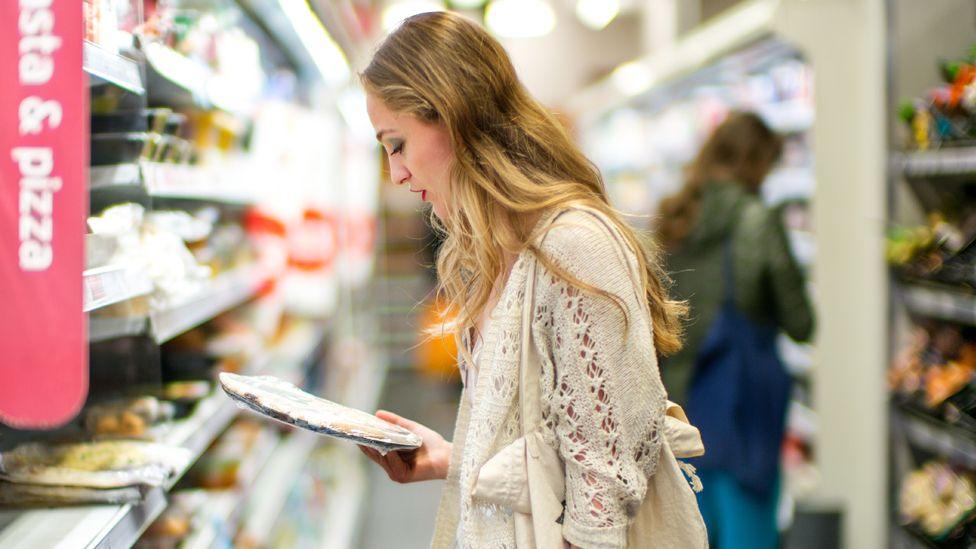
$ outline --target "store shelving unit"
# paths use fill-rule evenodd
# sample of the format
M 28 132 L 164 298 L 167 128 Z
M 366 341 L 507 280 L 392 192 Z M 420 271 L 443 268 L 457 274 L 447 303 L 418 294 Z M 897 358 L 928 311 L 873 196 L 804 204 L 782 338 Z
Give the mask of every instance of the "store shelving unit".
M 903 492 L 908 475 L 929 474 L 931 466 L 941 467 L 938 490 L 949 491 L 955 484 L 954 476 L 971 476 L 976 470 L 976 424 L 964 401 L 967 382 L 957 386 L 942 376 L 944 364 L 956 362 L 963 368 L 971 368 L 959 349 L 972 344 L 971 331 L 976 325 L 976 292 L 967 285 L 925 279 L 923 274 L 910 277 L 905 272 L 926 272 L 923 259 L 915 257 L 909 269 L 899 263 L 890 270 L 889 368 L 906 379 L 889 387 L 888 426 L 889 435 L 888 546 L 907 549 L 972 546 L 973 528 L 947 527 L 937 534 L 923 529 L 938 529 L 928 521 L 905 518 L 912 513 L 904 501 L 912 492 Z M 973 4 L 963 1 L 951 1 L 926 7 L 902 0 L 889 0 L 888 49 L 888 205 L 889 225 L 896 227 L 931 227 L 930 216 L 937 213 L 966 238 L 970 232 L 964 220 L 974 211 L 973 190 L 976 183 L 976 148 L 971 141 L 938 138 L 937 121 L 920 142 L 922 125 L 908 126 L 898 115 L 899 106 L 910 103 L 921 111 L 928 108 L 933 88 L 944 85 L 939 67 L 942 60 L 962 58 L 973 44 Z M 947 245 L 944 261 L 962 262 L 966 255 L 952 256 Z M 918 350 L 918 337 L 926 336 L 926 350 Z M 942 341 L 950 334 L 959 334 L 956 342 Z M 940 382 L 946 384 L 941 393 L 935 390 Z M 919 377 L 915 387 L 911 379 L 913 373 Z M 909 359 L 907 352 L 920 355 Z
M 976 173 L 976 147 L 953 147 L 942 149 L 893 154 L 894 167 L 899 170 L 908 178 L 940 176 L 964 176 Z
M 915 283 L 902 285 L 901 296 L 904 304 L 908 311 L 917 316 L 928 317 L 961 324 L 976 325 L 976 295 L 961 289 L 928 284 Z
M 22 511 L 0 511 L 0 523 L 8 526 L 0 532 L 0 549 L 27 547 L 53 547 L 63 542 L 72 547 L 98 547 L 111 548 L 131 546 L 167 506 L 167 494 L 189 468 L 189 464 L 163 486 L 151 489 L 139 504 L 89 506 Z M 241 412 L 240 408 L 219 389 L 198 403 L 189 417 L 155 429 L 155 436 L 161 443 L 188 449 L 195 461 Z M 257 479 L 266 471 L 276 471 L 272 450 L 278 451 L 278 445 L 258 442 L 254 448 L 266 451 L 266 456 L 256 452 L 249 466 L 255 473 L 243 477 Z M 252 494 L 265 494 L 256 483 L 234 497 L 230 512 L 238 511 Z M 275 349 L 256 360 L 246 371 L 260 374 L 279 352 Z M 309 337 L 301 347 L 313 354 L 320 343 L 320 337 Z M 297 345 L 292 341 L 284 351 L 287 357 L 294 357 Z M 223 497 L 213 504 L 225 505 L 229 503 L 229 497 Z
M 86 270 L 83 275 L 84 285 L 84 298 L 83 311 L 89 312 L 106 306 L 150 293 L 153 289 L 151 281 L 145 274 L 134 269 L 110 265 Z
M 141 161 L 137 163 L 132 163 L 92 167 L 89 172 L 90 189 L 97 192 L 136 191 L 151 198 L 188 200 L 210 203 L 245 206 L 255 204 L 258 199 L 245 177 L 233 179 L 227 175 L 227 170 L 222 169 L 182 164 Z
M 139 65 L 135 61 L 108 51 L 97 45 L 85 41 L 83 49 L 83 68 L 89 76 L 91 85 L 98 85 L 108 83 L 122 88 L 139 95 L 145 94 L 145 90 Z
M 219 537 L 221 528 L 225 529 L 235 524 L 245 502 L 255 494 L 264 494 L 256 489 L 260 487 L 256 482 L 268 469 L 275 454 L 281 443 L 280 436 L 269 426 L 262 431 L 252 445 L 250 453 L 242 460 L 237 472 L 238 486 L 230 489 L 208 491 L 206 501 L 202 506 L 203 514 L 198 522 L 203 524 L 181 543 L 182 549 L 206 549 L 212 547 Z
M 261 496 L 244 502 L 241 517 L 242 536 L 246 539 L 252 540 L 259 546 L 266 545 L 275 523 L 278 519 L 289 493 L 295 484 L 309 456 L 321 439 L 313 433 L 306 431 L 296 431 L 289 435 L 276 447 L 267 464 L 254 482 L 251 492 Z
M 254 296 L 259 289 L 268 281 L 268 275 L 259 265 L 240 267 L 220 275 L 210 282 L 205 289 L 181 302 L 161 310 L 151 312 L 149 318 L 154 339 L 160 344 L 223 313 L 240 305 Z

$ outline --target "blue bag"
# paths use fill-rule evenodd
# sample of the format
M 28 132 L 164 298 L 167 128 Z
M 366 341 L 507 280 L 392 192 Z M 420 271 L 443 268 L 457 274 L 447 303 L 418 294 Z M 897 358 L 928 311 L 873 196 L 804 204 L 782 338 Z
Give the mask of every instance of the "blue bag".
M 735 304 L 732 274 L 731 245 L 728 241 L 725 245 L 723 275 L 725 289 L 722 307 L 708 333 L 695 361 L 689 393 L 687 415 L 700 430 L 707 453 L 692 462 L 701 470 L 715 470 L 730 472 L 743 487 L 762 495 L 768 495 L 775 487 L 779 469 L 782 442 L 784 437 L 786 413 L 793 381 L 779 359 L 776 344 L 777 326 L 757 323 L 746 316 Z

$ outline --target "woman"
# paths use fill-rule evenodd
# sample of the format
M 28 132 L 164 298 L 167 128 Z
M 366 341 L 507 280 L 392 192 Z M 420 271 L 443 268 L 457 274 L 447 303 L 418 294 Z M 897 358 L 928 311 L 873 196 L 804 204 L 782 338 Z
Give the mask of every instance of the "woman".
M 688 328 L 685 348 L 662 362 L 662 375 L 671 399 L 687 406 L 692 421 L 700 427 L 709 453 L 697 464 L 706 490 L 698 496 L 712 544 L 722 549 L 731 547 L 770 548 L 777 547 L 776 510 L 778 491 L 778 467 L 790 381 L 776 354 L 775 338 L 780 329 L 799 342 L 811 338 L 814 317 L 805 291 L 803 275 L 791 254 L 779 210 L 765 207 L 759 195 L 760 187 L 782 151 L 781 139 L 755 114 L 734 111 L 712 134 L 689 169 L 686 183 L 679 192 L 661 203 L 658 233 L 670 254 L 669 266 L 674 275 L 676 295 L 688 300 L 694 321 Z
M 667 297 L 667 280 L 654 255 L 646 252 L 608 204 L 601 178 L 554 118 L 523 88 L 505 51 L 488 33 L 462 16 L 439 12 L 410 17 L 381 44 L 362 76 L 370 118 L 388 157 L 393 184 L 407 187 L 432 207 L 431 223 L 446 235 L 437 260 L 440 292 L 457 316 L 448 328 L 457 338 L 464 386 L 453 444 L 421 425 L 382 410 L 376 415 L 421 435 L 424 445 L 414 452 L 381 454 L 363 449 L 397 483 L 446 478 L 433 547 L 548 547 L 554 529 L 560 546 L 624 547 L 636 537 L 678 540 L 658 546 L 689 547 L 704 544 L 704 528 L 687 482 L 670 492 L 667 507 L 648 504 L 662 499 L 663 478 L 677 469 L 663 433 L 666 399 L 657 368 L 657 353 L 670 354 L 680 348 L 680 320 L 685 306 Z M 489 467 L 503 458 L 514 460 L 502 469 L 501 492 L 533 486 L 527 504 L 513 493 L 509 501 L 480 494 Z M 527 405 L 541 407 L 540 429 L 528 432 L 522 420 Z M 553 490 L 558 511 L 541 500 L 542 485 Z M 540 471 L 538 456 L 552 454 L 556 461 Z M 535 374 L 542 381 L 523 385 L 521 377 Z M 538 361 L 539 368 L 519 368 L 526 359 Z M 632 518 L 647 508 L 647 522 Z M 634 533 L 639 522 L 652 533 Z M 700 534 L 701 544 L 685 542 Z

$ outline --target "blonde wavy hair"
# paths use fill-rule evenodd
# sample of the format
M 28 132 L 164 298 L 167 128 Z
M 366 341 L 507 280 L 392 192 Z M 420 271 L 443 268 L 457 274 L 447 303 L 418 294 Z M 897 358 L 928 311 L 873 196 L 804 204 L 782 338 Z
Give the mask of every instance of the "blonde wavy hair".
M 609 216 L 635 252 L 641 265 L 641 279 L 650 307 L 656 351 L 665 356 L 680 349 L 682 342 L 682 320 L 688 310 L 684 303 L 668 298 L 669 278 L 662 268 L 656 250 L 643 247 L 634 232 L 609 205 L 602 179 L 597 169 L 584 157 L 561 124 L 525 90 L 504 48 L 481 27 L 463 17 L 445 12 L 430 12 L 408 18 L 384 40 L 360 76 L 364 89 L 395 112 L 412 115 L 426 122 L 443 124 L 450 136 L 455 156 L 450 175 L 450 214 L 441 219 L 431 214 L 431 224 L 446 236 L 437 257 L 438 295 L 445 300 L 455 318 L 447 326 L 460 344 L 461 333 L 477 324 L 491 298 L 494 284 L 504 274 L 506 253 L 515 255 L 527 249 L 548 269 L 580 289 L 605 296 L 622 307 L 620 298 L 578 280 L 541 253 L 531 232 L 543 214 L 573 204 L 585 205 Z

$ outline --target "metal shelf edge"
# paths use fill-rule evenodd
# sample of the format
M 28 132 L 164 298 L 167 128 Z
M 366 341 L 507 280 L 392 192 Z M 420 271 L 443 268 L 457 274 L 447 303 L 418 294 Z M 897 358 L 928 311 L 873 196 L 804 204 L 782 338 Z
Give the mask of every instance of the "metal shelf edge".
M 138 95 L 144 95 L 145 91 L 139 66 L 137 62 L 106 50 L 98 45 L 88 42 L 84 42 L 83 49 L 83 67 L 85 72 L 96 79 L 111 83 Z

